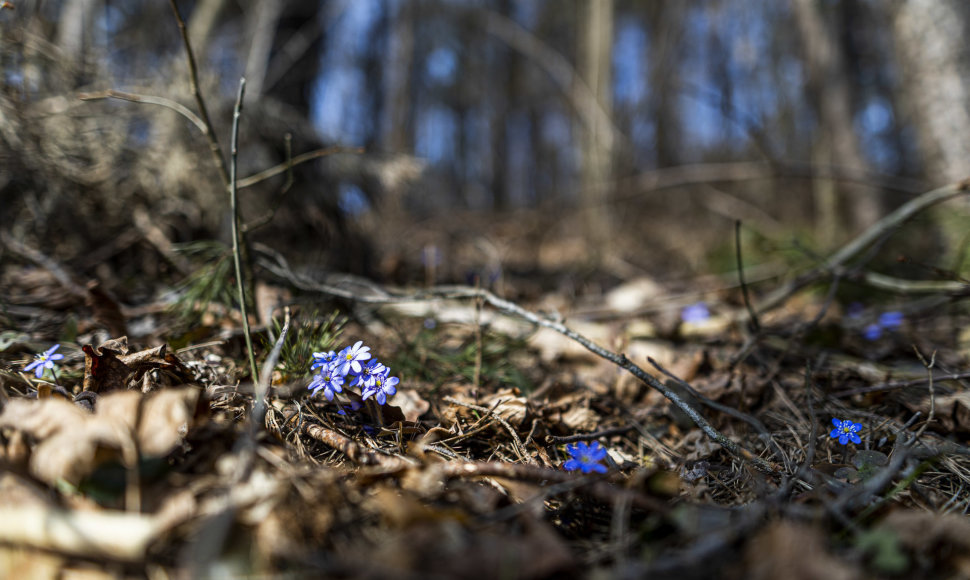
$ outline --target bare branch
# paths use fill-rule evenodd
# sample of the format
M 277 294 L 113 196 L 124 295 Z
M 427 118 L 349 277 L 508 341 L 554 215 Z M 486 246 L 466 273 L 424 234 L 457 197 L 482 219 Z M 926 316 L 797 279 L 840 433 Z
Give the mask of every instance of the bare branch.
M 208 130 L 203 120 L 196 115 L 189 109 L 183 105 L 175 101 L 163 97 L 125 92 L 112 89 L 102 91 L 89 93 L 80 93 L 76 96 L 83 101 L 101 100 L 111 98 L 132 102 L 158 105 L 173 110 L 187 119 L 191 122 L 205 135 Z
M 197 66 L 185 23 L 179 11 L 175 0 L 169 0 L 174 15 L 176 19 L 179 30 L 186 52 L 190 77 L 190 87 L 197 104 L 202 123 L 205 128 L 203 132 L 207 139 L 218 170 L 223 183 L 228 189 L 230 182 L 230 177 L 223 154 L 199 87 Z

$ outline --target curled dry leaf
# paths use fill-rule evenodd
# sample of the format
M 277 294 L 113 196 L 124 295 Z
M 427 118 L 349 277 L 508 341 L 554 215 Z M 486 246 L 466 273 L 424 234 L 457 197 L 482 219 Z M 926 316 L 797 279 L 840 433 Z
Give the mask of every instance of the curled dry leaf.
M 146 397 L 136 392 L 114 392 L 101 398 L 93 415 L 80 407 L 59 399 L 36 400 L 18 399 L 9 401 L 0 415 L 0 428 L 11 428 L 14 432 L 29 435 L 36 443 L 29 453 L 28 466 L 31 473 L 40 480 L 52 484 L 62 479 L 76 485 L 103 462 L 111 459 L 130 458 L 136 449 L 143 455 L 159 456 L 167 454 L 180 442 L 191 425 L 201 393 L 197 388 L 187 388 L 166 390 Z
M 184 384 L 193 381 L 193 375 L 182 362 L 163 345 L 130 354 L 128 353 L 127 336 L 105 342 L 95 348 L 89 344 L 81 347 L 85 355 L 85 374 L 83 386 L 84 390 L 98 393 L 135 388 L 148 392 L 162 386 L 170 386 Z
M 594 430 L 600 423 L 600 418 L 598 414 L 587 407 L 578 406 L 574 406 L 561 415 L 561 420 L 565 427 L 571 432 L 588 432 Z
M 970 393 L 963 392 L 936 396 L 933 402 L 935 406 L 935 417 L 940 423 L 943 429 L 948 432 L 953 431 L 960 431 L 965 432 L 970 431 Z M 931 407 L 931 400 L 929 394 L 915 403 L 903 398 L 903 403 L 912 410 L 927 414 Z
M 394 403 L 399 406 L 406 420 L 410 422 L 416 422 L 425 413 L 430 409 L 430 403 L 413 389 L 402 389 L 394 396 Z

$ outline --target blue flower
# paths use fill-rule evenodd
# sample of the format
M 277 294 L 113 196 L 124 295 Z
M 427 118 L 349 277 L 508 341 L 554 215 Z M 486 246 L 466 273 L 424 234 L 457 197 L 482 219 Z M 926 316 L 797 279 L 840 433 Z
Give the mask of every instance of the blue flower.
M 567 450 L 571 457 L 570 459 L 563 463 L 563 468 L 568 471 L 581 470 L 584 474 L 592 472 L 607 473 L 607 468 L 599 462 L 603 460 L 607 457 L 607 450 L 600 446 L 599 442 L 595 441 L 588 445 L 586 442 L 580 442 L 573 445 L 568 445 Z
M 701 301 L 684 307 L 681 312 L 681 320 L 685 323 L 700 323 L 710 319 L 710 313 L 705 302 Z
M 879 339 L 882 335 L 883 327 L 878 324 L 870 324 L 865 328 L 863 332 L 863 336 L 866 340 L 871 341 L 875 341 Z
M 35 355 L 35 360 L 25 366 L 23 370 L 26 372 L 33 370 L 35 375 L 39 380 L 44 374 L 46 369 L 52 369 L 52 373 L 55 366 L 55 361 L 65 358 L 63 354 L 54 354 L 60 345 L 56 344 L 45 352 L 39 355 Z
M 902 325 L 903 319 L 903 314 L 897 310 L 883 313 L 879 316 L 878 323 L 883 329 L 893 329 L 898 328 Z
M 321 368 L 317 375 L 315 375 L 314 379 L 307 387 L 312 391 L 311 396 L 316 395 L 320 390 L 324 390 L 324 395 L 328 401 L 332 401 L 336 393 L 342 392 L 342 386 L 344 382 L 344 376 L 337 373 L 332 365 L 328 365 Z
M 311 370 L 330 364 L 335 360 L 336 356 L 335 352 L 332 350 L 328 352 L 314 352 L 312 355 L 314 361 L 311 366 Z
M 902 313 L 898 311 L 888 311 L 879 315 L 877 322 L 867 325 L 863 330 L 862 334 L 865 339 L 869 341 L 875 341 L 881 338 L 885 330 L 895 330 L 900 328 L 903 322 L 904 318 Z M 850 318 L 861 318 L 861 313 L 857 312 L 853 314 L 850 314 Z
M 832 422 L 835 427 L 830 433 L 830 437 L 838 439 L 840 444 L 845 445 L 850 441 L 856 444 L 861 444 L 861 439 L 857 433 L 862 429 L 862 425 L 858 423 L 854 423 L 850 420 L 840 420 L 832 417 Z
M 358 374 L 362 372 L 362 366 L 361 362 L 371 358 L 370 347 L 364 346 L 362 341 L 359 341 L 351 347 L 346 347 L 338 354 L 335 363 L 335 371 L 340 375 L 345 376 L 351 372 Z
M 396 392 L 396 386 L 399 382 L 398 377 L 388 377 L 390 369 L 386 369 L 383 373 L 374 376 L 375 381 L 373 387 L 367 389 L 362 392 L 362 399 L 365 400 L 373 395 L 379 404 L 384 405 L 388 397 L 393 396 Z
M 350 386 L 360 388 L 362 393 L 374 387 L 378 376 L 386 373 L 388 369 L 381 363 L 375 360 L 370 360 L 363 368 L 361 373 L 355 376 Z

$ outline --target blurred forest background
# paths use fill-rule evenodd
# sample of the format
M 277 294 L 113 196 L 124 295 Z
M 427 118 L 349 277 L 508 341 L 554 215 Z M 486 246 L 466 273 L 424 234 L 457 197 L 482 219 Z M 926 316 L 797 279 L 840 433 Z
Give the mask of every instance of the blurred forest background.
M 642 274 L 667 278 L 733 270 L 733 222 L 743 221 L 749 264 L 763 263 L 766 278 L 785 273 L 778 256 L 830 251 L 917 193 L 970 175 L 970 60 L 965 56 L 970 4 L 955 0 L 634 1 L 630 0 L 338 0 L 314 2 L 275 0 L 178 1 L 197 60 L 201 89 L 225 156 L 238 79 L 248 79 L 240 142 L 241 206 L 250 241 L 267 243 L 310 272 L 330 268 L 399 283 L 430 280 L 465 282 L 472 273 L 488 285 L 519 277 L 591 292 Z M 0 10 L 0 197 L 6 241 L 24 241 L 130 300 L 153 293 L 151 282 L 188 269 L 167 244 L 229 238 L 228 197 L 204 135 L 175 105 L 196 111 L 182 42 L 168 1 L 49 0 L 13 2 L 14 10 Z M 915 226 L 905 243 L 918 262 L 960 271 L 965 208 L 957 201 Z M 263 180 L 244 178 L 329 146 L 340 148 Z M 106 90 L 123 91 L 143 104 L 106 97 Z

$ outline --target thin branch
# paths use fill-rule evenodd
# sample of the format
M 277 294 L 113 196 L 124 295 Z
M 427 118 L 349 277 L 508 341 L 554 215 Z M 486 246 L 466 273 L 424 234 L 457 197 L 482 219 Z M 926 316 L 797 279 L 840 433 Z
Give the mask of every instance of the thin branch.
M 735 456 L 751 462 L 761 470 L 770 473 L 776 473 L 780 468 L 743 448 L 712 426 L 703 415 L 691 406 L 675 392 L 631 361 L 624 355 L 607 350 L 557 321 L 543 318 L 509 301 L 503 299 L 486 290 L 462 286 L 440 286 L 412 293 L 390 293 L 383 289 L 369 295 L 326 284 L 321 284 L 297 275 L 288 266 L 282 256 L 276 255 L 276 263 L 262 262 L 264 268 L 285 279 L 298 288 L 313 292 L 319 292 L 363 303 L 381 304 L 428 301 L 442 299 L 481 299 L 500 311 L 555 331 L 577 342 L 594 354 L 611 362 L 629 372 L 652 388 L 658 391 L 690 417 L 705 434 Z
M 638 429 L 637 425 L 629 425 L 619 427 L 609 428 L 598 431 L 565 436 L 558 436 L 548 435 L 544 438 L 547 443 L 559 444 L 593 440 L 598 438 L 624 434 Z
M 241 78 L 233 115 L 231 146 L 230 184 L 230 208 L 232 220 L 232 226 L 233 258 L 238 291 L 243 329 L 251 371 L 252 380 L 257 382 L 259 378 L 248 320 L 246 301 L 245 286 L 243 276 L 240 243 L 238 201 L 236 178 L 238 150 L 238 126 L 241 115 L 245 88 L 245 78 Z
M 267 406 L 266 395 L 272 381 L 272 376 L 287 336 L 291 322 L 291 312 L 288 306 L 284 309 L 284 324 L 272 350 L 264 361 L 262 371 L 256 384 L 254 405 L 252 413 L 251 428 L 253 432 L 257 429 L 261 429 L 265 424 L 265 418 Z
M 241 189 L 250 187 L 267 179 L 285 172 L 296 166 L 311 160 L 334 154 L 343 153 L 355 153 L 360 154 L 364 152 L 363 148 L 328 147 L 304 153 L 282 163 L 253 175 L 239 180 L 237 188 Z
M 490 416 L 499 422 L 510 434 L 515 444 L 514 448 L 516 453 L 523 462 L 530 463 L 536 463 L 533 459 L 527 455 L 527 452 L 518 434 L 508 421 L 502 417 L 492 409 L 477 405 L 466 403 L 446 396 L 443 400 L 449 403 L 475 410 Z M 497 401 L 495 407 L 496 407 L 503 401 Z
M 808 285 L 828 275 L 841 273 L 846 263 L 893 229 L 898 227 L 922 211 L 938 203 L 966 194 L 970 191 L 970 182 L 965 181 L 946 185 L 923 194 L 907 202 L 866 230 L 831 256 L 820 266 L 781 287 L 761 301 L 757 306 L 756 311 L 765 312 L 778 306 L 794 293 Z
M 223 183 L 229 188 L 230 182 L 230 177 L 223 154 L 199 87 L 197 66 L 185 23 L 178 9 L 176 0 L 169 0 L 171 8 L 175 17 L 187 56 L 190 78 L 190 87 L 197 104 L 202 123 L 204 127 L 203 133 L 207 138 L 211 152 L 214 158 Z
M 185 106 L 175 101 L 163 97 L 125 92 L 112 89 L 102 91 L 87 93 L 80 93 L 76 96 L 81 100 L 86 101 L 101 100 L 110 98 L 132 102 L 158 105 L 172 110 L 181 115 L 191 122 L 205 135 L 208 130 L 202 119 Z
M 918 386 L 928 382 L 929 380 L 942 381 L 961 380 L 970 379 L 970 371 L 951 373 L 930 376 L 933 378 L 919 378 L 910 380 L 887 382 L 865 387 L 844 390 L 831 393 L 827 396 L 834 398 L 841 398 L 855 395 L 881 391 L 886 391 Z

